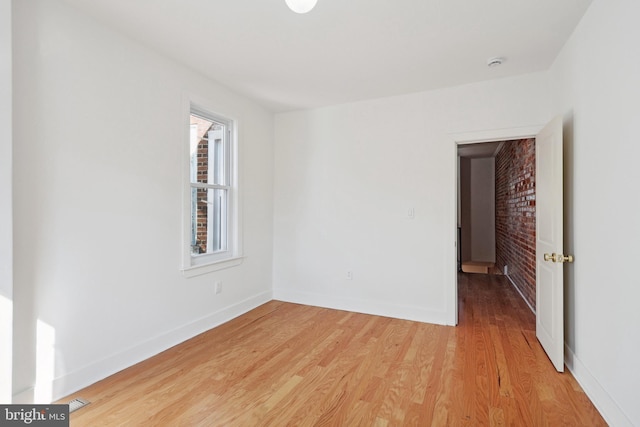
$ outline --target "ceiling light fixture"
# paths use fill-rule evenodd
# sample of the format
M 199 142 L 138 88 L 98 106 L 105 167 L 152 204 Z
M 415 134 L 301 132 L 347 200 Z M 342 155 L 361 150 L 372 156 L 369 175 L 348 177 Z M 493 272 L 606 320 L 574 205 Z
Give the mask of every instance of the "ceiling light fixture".
M 310 11 L 316 6 L 317 0 L 285 0 L 286 4 L 292 11 L 297 13 L 302 14 L 306 13 Z
M 504 62 L 504 58 L 496 57 L 497 58 L 492 58 L 487 61 L 487 65 L 491 68 L 499 66 Z

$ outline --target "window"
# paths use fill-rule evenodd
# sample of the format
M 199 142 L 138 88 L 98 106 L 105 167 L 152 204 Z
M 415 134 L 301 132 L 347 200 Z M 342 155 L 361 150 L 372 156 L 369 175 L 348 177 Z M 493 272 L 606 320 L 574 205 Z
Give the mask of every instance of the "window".
M 200 274 L 239 264 L 239 254 L 237 226 L 238 211 L 237 198 L 236 160 L 234 138 L 234 122 L 228 119 L 211 113 L 191 104 L 189 118 L 188 194 L 189 202 L 184 217 L 188 223 L 187 242 L 185 242 L 185 257 L 183 271 L 187 272 L 191 271 L 190 275 Z M 201 269 L 202 265 L 210 268 Z M 194 268 L 199 272 L 193 273 Z

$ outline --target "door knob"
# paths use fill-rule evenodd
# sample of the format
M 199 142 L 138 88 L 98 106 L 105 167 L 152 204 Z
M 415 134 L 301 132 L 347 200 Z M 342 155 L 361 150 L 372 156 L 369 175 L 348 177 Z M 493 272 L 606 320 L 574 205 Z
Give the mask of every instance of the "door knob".
M 544 256 L 544 260 L 546 261 L 550 261 L 558 263 L 573 263 L 574 259 L 573 255 L 568 255 L 552 253 L 552 254 L 545 253 Z
M 569 263 L 573 263 L 574 261 L 574 257 L 571 255 L 558 254 L 556 257 L 556 261 L 555 262 L 561 263 L 565 263 L 565 262 Z

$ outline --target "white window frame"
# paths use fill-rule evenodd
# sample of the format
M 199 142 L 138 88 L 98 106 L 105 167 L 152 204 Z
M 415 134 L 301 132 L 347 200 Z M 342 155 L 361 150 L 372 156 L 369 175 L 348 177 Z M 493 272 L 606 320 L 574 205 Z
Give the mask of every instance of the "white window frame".
M 183 155 L 183 164 L 182 231 L 182 265 L 181 270 L 184 276 L 191 277 L 240 265 L 243 260 L 242 252 L 241 225 L 241 206 L 239 194 L 239 174 L 238 137 L 237 120 L 228 117 L 217 113 L 204 102 L 195 101 L 190 96 L 185 102 L 184 110 L 186 114 L 184 130 Z M 192 235 L 191 225 L 192 217 L 191 192 L 193 187 L 191 173 L 191 155 L 190 151 L 191 137 L 190 117 L 192 113 L 225 125 L 227 130 L 225 148 L 227 152 L 225 162 L 228 169 L 228 196 L 225 220 L 226 224 L 227 246 L 225 250 L 212 253 L 191 255 Z

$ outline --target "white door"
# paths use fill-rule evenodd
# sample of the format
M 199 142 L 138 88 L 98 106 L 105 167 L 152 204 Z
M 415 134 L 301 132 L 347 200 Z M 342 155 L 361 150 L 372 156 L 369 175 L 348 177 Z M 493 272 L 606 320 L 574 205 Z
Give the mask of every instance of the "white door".
M 563 163 L 562 116 L 552 120 L 536 137 L 536 304 L 536 335 L 556 369 L 560 372 L 564 371 L 564 325 L 563 302 L 563 263 L 573 261 L 572 257 L 565 257 L 563 253 Z

